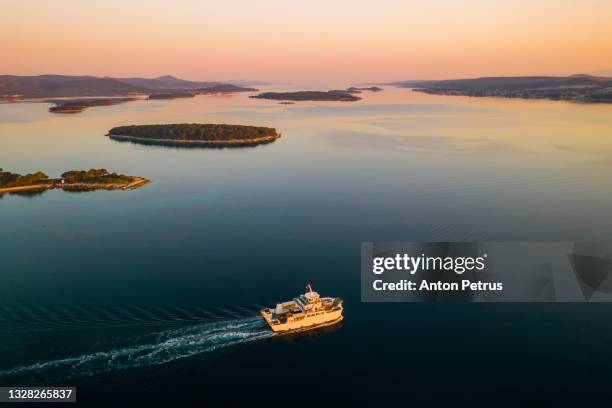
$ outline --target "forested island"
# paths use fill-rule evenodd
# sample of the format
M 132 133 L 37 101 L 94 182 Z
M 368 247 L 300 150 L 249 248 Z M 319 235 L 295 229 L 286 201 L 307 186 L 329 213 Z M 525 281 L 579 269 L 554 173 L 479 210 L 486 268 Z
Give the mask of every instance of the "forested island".
M 274 128 L 239 125 L 219 124 L 184 123 L 182 124 L 163 124 L 122 126 L 113 128 L 107 134 L 111 139 L 119 141 L 127 141 L 135 143 L 187 147 L 193 146 L 210 147 L 230 147 L 253 146 L 272 142 L 282 136 Z
M 349 87 L 346 92 L 355 93 L 361 93 L 362 91 L 379 92 L 383 90 L 382 88 L 376 86 L 373 86 L 369 87 Z
M 107 190 L 126 190 L 138 188 L 150 182 L 148 179 L 142 177 L 130 176 L 107 171 L 106 169 L 75 170 L 64 172 L 60 178 L 50 178 L 44 173 L 40 171 L 23 175 L 15 173 L 4 171 L 0 167 L 0 194 L 7 193 L 17 193 L 27 191 L 42 191 L 59 188 L 68 191 L 90 191 L 102 189 Z
M 148 100 L 166 99 L 190 98 L 191 98 L 195 97 L 196 93 L 184 92 L 178 92 L 176 93 L 165 93 L 153 94 L 149 95 Z
M 246 92 L 256 92 L 259 90 L 255 88 L 237 86 L 232 84 L 221 84 L 197 89 L 198 93 L 206 95 L 207 94 L 226 94 Z
M 337 101 L 348 102 L 361 100 L 361 98 L 346 90 L 331 90 L 329 91 L 306 91 L 284 92 L 265 92 L 249 97 L 252 98 L 286 101 Z
M 393 84 L 401 87 L 414 88 L 415 91 L 430 94 L 467 96 L 476 97 L 495 97 L 533 99 L 563 100 L 588 103 L 612 103 L 612 78 L 587 75 L 574 75 L 565 77 L 548 77 L 544 76 L 522 77 L 489 77 L 469 79 L 429 81 L 406 81 Z
M 55 106 L 49 108 L 49 111 L 53 113 L 79 113 L 90 107 L 101 106 L 109 106 L 123 103 L 131 101 L 138 100 L 138 98 L 128 97 L 121 98 L 107 98 L 85 99 L 57 100 L 52 100 L 47 102 L 55 103 Z

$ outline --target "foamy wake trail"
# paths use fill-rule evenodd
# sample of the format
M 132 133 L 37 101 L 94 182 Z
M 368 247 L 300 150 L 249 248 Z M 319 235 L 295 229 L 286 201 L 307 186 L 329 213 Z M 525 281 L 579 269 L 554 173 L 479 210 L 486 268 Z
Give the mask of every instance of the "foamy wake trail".
M 254 341 L 272 336 L 272 332 L 268 328 L 263 319 L 258 317 L 245 319 L 196 325 L 137 337 L 115 342 L 116 346 L 103 350 L 16 367 L 6 370 L 0 370 L 0 377 L 7 376 L 40 375 L 50 374 L 68 378 L 98 374 L 109 371 L 141 367 L 167 363 L 171 361 L 213 351 L 218 349 Z

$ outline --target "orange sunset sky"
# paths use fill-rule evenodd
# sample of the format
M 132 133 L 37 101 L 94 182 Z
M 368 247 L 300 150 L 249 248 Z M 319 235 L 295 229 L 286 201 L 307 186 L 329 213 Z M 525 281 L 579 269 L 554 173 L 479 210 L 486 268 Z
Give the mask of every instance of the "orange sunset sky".
M 0 0 L 2 14 L 0 28 L 0 74 L 36 75 L 46 73 L 109 76 L 155 76 L 170 74 L 188 79 L 207 80 L 237 79 L 320 83 L 331 82 L 376 82 L 413 79 L 429 79 L 500 75 L 563 74 L 585 73 L 612 75 L 612 0 L 569 1 L 565 0 L 461 1 L 442 0 L 422 1 L 343 1 L 339 0 L 185 1 L 24 1 Z

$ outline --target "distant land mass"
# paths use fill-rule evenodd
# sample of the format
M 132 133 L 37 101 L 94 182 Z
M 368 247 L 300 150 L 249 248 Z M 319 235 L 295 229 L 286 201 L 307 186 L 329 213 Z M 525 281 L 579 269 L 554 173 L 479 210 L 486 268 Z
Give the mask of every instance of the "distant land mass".
M 150 182 L 148 179 L 142 177 L 130 176 L 107 171 L 106 169 L 91 169 L 87 171 L 82 171 L 75 170 L 64 172 L 60 178 L 53 179 L 48 177 L 46 174 L 40 171 L 24 175 L 19 174 L 6 171 L 0 168 L 0 196 L 5 193 L 17 194 L 35 191 L 40 192 L 58 188 L 67 191 L 90 191 L 102 189 L 107 190 L 126 190 L 138 188 Z
M 219 84 L 211 86 L 197 89 L 197 92 L 201 94 L 217 94 L 219 93 L 224 94 L 229 93 L 250 92 L 256 92 L 260 90 L 254 88 L 238 86 L 231 84 Z
M 117 78 L 117 80 L 136 86 L 151 90 L 166 90 L 170 89 L 177 90 L 191 90 L 203 87 L 213 86 L 219 84 L 219 82 L 211 81 L 192 81 L 180 79 L 170 75 L 165 75 L 155 78 Z
M 140 144 L 146 144 L 188 147 L 232 147 L 253 146 L 272 142 L 282 136 L 274 128 L 224 124 L 210 124 L 184 123 L 178 124 L 130 125 L 112 128 L 107 134 L 111 139 L 119 141 L 127 141 Z
M 43 97 L 99 96 L 108 96 L 127 95 L 131 93 L 145 93 L 146 89 L 114 78 L 102 78 L 87 76 L 39 75 L 41 76 L 22 76 L 2 75 L 0 78 L 0 95 L 6 97 L 22 97 L 26 98 Z
M 161 99 L 169 99 L 186 98 L 190 98 L 195 97 L 195 93 L 185 92 L 177 92 L 175 93 L 167 93 L 153 94 L 149 95 L 148 99 L 152 100 Z
M 218 84 L 212 86 L 196 89 L 192 91 L 173 92 L 154 94 L 150 95 L 147 99 L 165 99 L 188 98 L 193 97 L 197 94 L 207 95 L 208 94 L 227 94 L 243 92 L 255 92 L 259 89 L 238 86 L 230 84 Z
M 220 82 L 200 81 L 189 81 L 167 75 L 156 78 L 122 78 L 83 76 L 51 75 L 28 76 L 0 75 L 0 98 L 15 100 L 22 98 L 94 96 L 124 96 L 134 94 L 159 94 L 164 93 L 191 92 L 197 93 L 201 90 L 212 89 L 217 86 L 230 87 L 234 85 Z M 237 86 L 232 92 L 237 92 L 241 89 L 250 89 Z
M 360 93 L 363 91 L 379 92 L 383 90 L 382 88 L 376 86 L 366 87 L 356 87 L 352 86 L 354 87 L 350 87 L 345 91 L 352 93 Z
M 49 111 L 53 113 L 79 113 L 88 108 L 88 107 L 103 106 L 110 106 L 140 99 L 138 98 L 123 97 L 125 98 L 105 98 L 89 99 L 53 100 L 47 101 L 55 104 L 55 106 L 49 108 Z
M 405 81 L 395 82 L 390 85 L 412 88 L 416 91 L 431 94 L 471 96 L 476 97 L 494 97 L 561 100 L 590 103 L 612 103 L 612 78 L 579 74 L 565 77 L 541 76 L 517 77 L 488 77 L 469 79 L 426 81 Z
M 329 91 L 305 91 L 283 92 L 265 92 L 257 95 L 251 96 L 249 98 L 267 99 L 285 101 L 340 101 L 344 102 L 361 100 L 361 98 L 346 90 L 331 90 Z

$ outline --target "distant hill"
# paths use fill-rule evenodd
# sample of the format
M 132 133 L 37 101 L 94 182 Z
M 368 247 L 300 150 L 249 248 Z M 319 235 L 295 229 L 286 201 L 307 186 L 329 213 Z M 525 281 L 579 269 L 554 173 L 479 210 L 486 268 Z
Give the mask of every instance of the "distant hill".
M 233 87 L 235 92 L 246 90 L 250 91 L 254 88 L 244 88 L 229 84 L 207 81 L 190 81 L 181 79 L 168 75 L 155 78 L 122 78 L 83 76 L 51 75 L 28 76 L 0 75 L 0 98 L 4 97 L 23 98 L 50 97 L 103 96 L 122 96 L 130 94 L 146 94 L 177 93 L 187 91 L 195 91 L 203 88 L 210 89 L 216 86 Z
M 392 83 L 392 85 L 414 89 L 419 92 L 431 94 L 470 96 L 477 97 L 496 97 L 534 99 L 566 100 L 580 102 L 589 102 L 612 103 L 612 78 L 580 74 L 565 77 L 545 76 L 505 77 L 487 77 L 468 79 L 425 81 L 403 81 Z
M 41 75 L 39 76 L 24 76 L 0 75 L 0 96 L 5 95 L 19 95 L 23 97 L 49 97 L 72 96 L 108 96 L 125 95 L 131 93 L 143 93 L 147 91 L 144 87 L 136 86 L 119 80 L 114 78 L 103 78 L 88 76 Z

